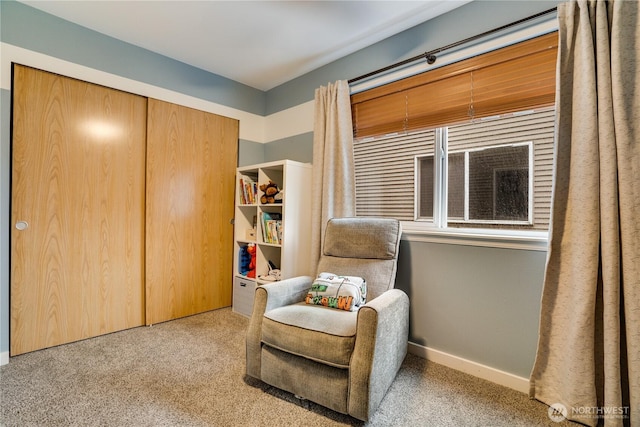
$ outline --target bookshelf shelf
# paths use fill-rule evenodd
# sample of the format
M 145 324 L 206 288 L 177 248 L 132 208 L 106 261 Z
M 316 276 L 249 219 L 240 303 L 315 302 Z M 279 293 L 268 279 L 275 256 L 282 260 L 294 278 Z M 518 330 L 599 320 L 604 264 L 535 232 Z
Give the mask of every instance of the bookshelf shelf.
M 268 275 L 271 265 L 280 270 L 282 279 L 309 274 L 311 198 L 310 193 L 312 165 L 288 160 L 272 162 L 237 168 L 236 185 L 237 189 L 234 228 L 234 264 L 233 311 L 247 316 L 251 315 L 255 287 L 270 282 L 259 277 Z M 275 182 L 280 190 L 280 199 L 275 203 L 261 203 L 262 193 L 258 187 L 270 181 Z M 247 277 L 242 261 L 246 254 L 240 254 L 253 244 L 255 248 L 255 277 Z

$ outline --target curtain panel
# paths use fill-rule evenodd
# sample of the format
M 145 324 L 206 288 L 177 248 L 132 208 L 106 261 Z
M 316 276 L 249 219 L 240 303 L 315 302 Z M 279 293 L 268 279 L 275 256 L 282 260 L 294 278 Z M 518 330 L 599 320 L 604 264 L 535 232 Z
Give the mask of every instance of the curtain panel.
M 538 349 L 530 380 L 530 395 L 550 406 L 550 416 L 569 419 L 593 426 L 640 426 L 640 132 L 640 24 L 638 20 L 638 1 L 579 1 L 558 5 L 559 45 L 557 76 L 556 163 L 550 239 L 542 302 Z
M 315 90 L 315 107 L 313 152 L 312 201 L 311 271 L 315 272 L 321 251 L 325 228 L 328 220 L 332 218 L 355 216 L 355 176 L 353 154 L 353 132 L 350 99 L 350 89 L 348 83 L 345 79 L 319 88 Z

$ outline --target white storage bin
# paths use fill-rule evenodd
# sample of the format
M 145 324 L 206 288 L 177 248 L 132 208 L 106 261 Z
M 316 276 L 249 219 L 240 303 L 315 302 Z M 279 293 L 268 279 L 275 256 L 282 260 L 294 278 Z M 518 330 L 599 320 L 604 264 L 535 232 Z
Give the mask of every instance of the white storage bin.
M 233 311 L 246 316 L 251 316 L 253 304 L 256 282 L 252 280 L 237 277 L 234 277 L 233 296 Z

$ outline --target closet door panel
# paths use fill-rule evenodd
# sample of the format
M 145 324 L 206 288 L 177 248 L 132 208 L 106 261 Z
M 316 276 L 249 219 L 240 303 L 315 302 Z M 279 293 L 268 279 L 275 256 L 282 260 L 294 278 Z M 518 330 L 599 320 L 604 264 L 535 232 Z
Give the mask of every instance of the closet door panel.
M 13 97 L 11 275 L 10 354 L 14 355 L 116 331 L 144 324 L 144 173 L 146 126 L 146 102 L 145 98 L 15 64 Z
M 230 221 L 233 217 L 235 170 L 237 159 L 238 121 L 231 119 L 149 98 L 147 159 L 146 257 L 146 322 L 151 324 L 231 305 L 233 229 Z

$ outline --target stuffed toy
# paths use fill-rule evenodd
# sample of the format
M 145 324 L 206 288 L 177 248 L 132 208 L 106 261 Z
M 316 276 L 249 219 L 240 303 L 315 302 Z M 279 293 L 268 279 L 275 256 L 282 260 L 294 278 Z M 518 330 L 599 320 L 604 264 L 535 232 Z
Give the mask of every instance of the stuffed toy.
M 251 262 L 251 256 L 248 251 L 246 246 L 241 246 L 239 249 L 238 265 L 239 273 L 246 276 L 249 271 L 249 267 Z
M 256 270 L 256 249 L 255 244 L 249 244 L 249 245 L 240 247 L 239 252 L 239 273 L 247 277 L 255 278 Z
M 247 245 L 247 251 L 250 256 L 249 270 L 246 274 L 247 277 L 251 278 L 255 278 L 256 276 L 256 248 L 255 244 L 251 244 Z
M 259 188 L 263 194 L 262 195 L 260 200 L 262 204 L 267 204 L 280 203 L 282 199 L 279 196 L 280 190 L 275 182 L 269 180 L 268 184 L 263 184 L 259 186 Z

